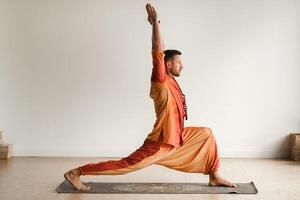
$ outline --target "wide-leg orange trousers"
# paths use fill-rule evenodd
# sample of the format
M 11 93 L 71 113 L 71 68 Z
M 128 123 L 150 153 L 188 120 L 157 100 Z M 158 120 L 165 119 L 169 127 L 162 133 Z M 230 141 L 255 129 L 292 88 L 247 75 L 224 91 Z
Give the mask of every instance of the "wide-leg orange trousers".
M 211 129 L 206 127 L 185 127 L 182 134 L 183 144 L 181 147 L 177 148 L 171 145 L 165 144 L 160 144 L 151 140 L 146 139 L 141 147 L 128 156 L 117 160 L 110 160 L 97 163 L 91 163 L 79 167 L 79 169 L 83 175 L 119 175 L 124 174 L 141 169 L 150 165 L 155 164 L 161 165 L 173 169 L 185 172 L 209 174 L 210 173 L 218 170 L 220 164 L 219 159 L 216 141 Z

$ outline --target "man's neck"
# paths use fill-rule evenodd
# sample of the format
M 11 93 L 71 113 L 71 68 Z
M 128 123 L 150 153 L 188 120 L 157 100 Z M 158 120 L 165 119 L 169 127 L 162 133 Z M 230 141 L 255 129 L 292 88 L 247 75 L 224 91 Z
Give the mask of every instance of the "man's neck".
M 171 73 L 167 73 L 167 76 L 171 77 L 169 78 L 174 78 L 174 77 Z

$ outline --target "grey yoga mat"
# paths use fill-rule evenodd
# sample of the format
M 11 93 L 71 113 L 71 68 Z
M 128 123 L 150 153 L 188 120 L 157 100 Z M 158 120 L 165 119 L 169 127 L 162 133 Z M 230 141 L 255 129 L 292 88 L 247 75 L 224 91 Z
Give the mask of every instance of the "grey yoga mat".
M 143 194 L 256 194 L 258 191 L 255 186 L 253 182 L 247 183 L 236 183 L 239 187 L 235 188 L 231 187 L 209 186 L 203 183 L 146 183 L 138 182 L 134 183 L 118 182 L 89 182 L 84 184 L 91 186 L 91 190 L 87 191 L 80 191 L 75 189 L 69 182 L 65 180 L 56 188 L 57 193 L 105 193 L 124 194 L 128 193 Z

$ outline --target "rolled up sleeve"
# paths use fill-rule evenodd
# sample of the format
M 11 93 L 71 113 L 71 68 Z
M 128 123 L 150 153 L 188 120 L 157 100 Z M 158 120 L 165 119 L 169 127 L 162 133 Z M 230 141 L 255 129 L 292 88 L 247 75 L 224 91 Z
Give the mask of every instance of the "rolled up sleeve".
M 151 81 L 158 82 L 164 82 L 166 79 L 166 72 L 164 60 L 164 53 L 161 51 L 159 51 L 152 49 L 152 56 L 153 66 L 152 70 Z

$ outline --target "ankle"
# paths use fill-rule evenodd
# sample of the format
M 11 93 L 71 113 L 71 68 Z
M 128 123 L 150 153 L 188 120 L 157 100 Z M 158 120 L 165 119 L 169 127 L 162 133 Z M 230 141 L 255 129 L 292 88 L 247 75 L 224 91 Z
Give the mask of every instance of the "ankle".
M 74 168 L 76 169 L 71 170 L 71 173 L 74 175 L 79 177 L 80 175 L 81 177 L 81 172 L 78 168 Z
M 209 174 L 210 178 L 214 179 L 218 177 L 219 176 L 217 172 L 218 171 L 213 171 L 215 172 L 212 172 Z

